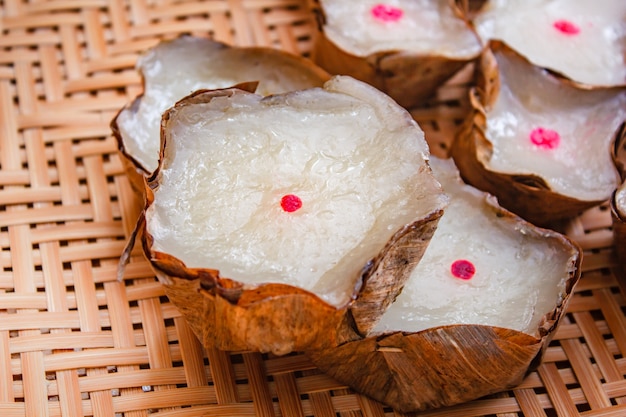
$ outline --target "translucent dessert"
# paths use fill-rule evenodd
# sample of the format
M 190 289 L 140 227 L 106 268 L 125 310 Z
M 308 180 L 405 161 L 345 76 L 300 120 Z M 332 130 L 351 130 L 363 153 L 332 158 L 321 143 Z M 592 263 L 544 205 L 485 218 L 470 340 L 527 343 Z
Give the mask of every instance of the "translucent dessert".
M 626 85 L 626 3 L 622 0 L 602 0 L 595 2 L 584 0 L 531 0 L 523 1 L 501 0 L 489 0 L 474 19 L 477 31 L 486 44 L 491 40 L 501 40 L 524 56 L 535 65 L 547 68 L 580 83 L 591 85 L 611 86 Z
M 418 105 L 468 62 L 477 57 L 481 50 L 481 45 L 476 35 L 466 21 L 461 18 L 461 13 L 453 3 L 447 0 L 395 0 L 382 3 L 377 1 L 319 0 L 316 11 L 320 17 L 320 30 L 316 37 L 313 58 L 316 63 L 331 73 L 351 75 L 375 86 L 388 94 L 403 106 L 410 107 Z
M 607 200 L 619 182 L 619 176 L 611 155 L 611 150 L 620 126 L 626 119 L 626 88 L 612 88 L 587 90 L 577 88 L 533 65 L 504 44 L 492 41 L 491 49 L 484 52 L 479 71 L 479 87 L 471 92 L 474 112 L 459 133 L 452 147 L 452 154 L 463 178 L 476 187 L 496 195 L 500 204 L 534 223 L 541 225 L 575 216 L 583 210 Z
M 619 281 L 623 291 L 626 291 L 626 171 L 624 168 L 626 163 L 626 159 L 620 158 L 618 164 L 623 181 L 615 191 L 612 196 L 611 201 L 612 225 L 614 240 L 618 261 L 621 267 L 621 271 L 617 275 Z M 626 124 L 624 124 L 619 140 L 616 144 L 616 151 L 621 150 L 623 154 L 626 151 Z M 616 152 L 616 158 L 621 152 Z
M 337 380 L 404 413 L 461 403 L 518 385 L 532 365 L 537 365 L 557 326 L 580 274 L 581 250 L 565 236 L 553 231 L 538 228 L 498 206 L 493 197 L 463 183 L 452 161 L 431 158 L 431 167 L 451 200 L 426 251 L 406 283 L 401 293 L 387 310 L 367 337 L 358 337 L 337 347 L 307 352 L 314 363 Z
M 483 192 L 462 183 L 452 161 L 432 158 L 431 162 L 435 175 L 451 198 L 428 249 L 399 296 L 382 317 L 374 331 L 386 332 L 391 330 L 415 332 L 434 327 L 455 324 L 478 324 L 508 328 L 539 337 L 541 323 L 545 315 L 561 303 L 567 281 L 570 277 L 571 251 L 564 251 L 561 239 L 535 232 L 533 226 L 519 222 L 514 228 L 512 221 L 499 217 L 489 205 L 496 204 L 494 200 L 487 200 Z M 524 271 L 524 277 L 520 280 L 520 271 Z
M 447 201 L 428 166 L 429 151 L 422 132 L 408 113 L 383 93 L 363 83 L 346 76 L 332 78 L 324 87 L 265 97 L 238 89 L 200 91 L 186 98 L 164 114 L 161 162 L 147 186 L 148 204 L 145 212 L 146 252 L 161 280 L 170 285 L 173 278 L 186 277 L 203 285 L 205 295 L 193 289 L 181 303 L 194 322 L 202 322 L 204 341 L 224 349 L 249 349 L 282 353 L 316 344 L 333 344 L 348 307 L 359 331 L 367 333 L 382 312 L 391 303 L 424 251 Z M 261 317 L 256 309 L 267 308 Z

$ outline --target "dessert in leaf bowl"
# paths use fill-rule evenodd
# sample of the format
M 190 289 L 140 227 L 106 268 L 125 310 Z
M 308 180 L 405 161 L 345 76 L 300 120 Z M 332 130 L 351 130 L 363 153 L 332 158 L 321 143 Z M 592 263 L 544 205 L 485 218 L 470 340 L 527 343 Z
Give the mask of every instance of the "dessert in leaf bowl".
M 407 111 L 377 89 L 347 76 L 336 76 L 320 87 L 264 97 L 239 88 L 196 91 L 165 112 L 162 121 L 162 146 L 159 166 L 146 183 L 147 202 L 140 227 L 144 251 L 174 304 L 181 310 L 204 345 L 228 350 L 253 350 L 278 354 L 336 344 L 356 333 L 368 333 L 389 304 L 393 301 L 427 246 L 447 201 L 428 164 L 429 150 L 422 131 Z
M 457 404 L 517 386 L 531 368 L 538 364 L 564 313 L 580 273 L 582 253 L 578 246 L 563 235 L 551 230 L 538 228 L 499 206 L 493 197 L 462 182 L 452 161 L 431 158 L 431 167 L 451 200 L 426 251 L 401 293 L 382 316 L 370 335 L 360 335 L 337 346 L 307 352 L 316 365 L 339 381 L 403 412 L 409 412 Z
M 471 112 L 453 143 L 451 153 L 465 181 L 496 196 L 502 206 L 538 225 L 548 226 L 577 215 L 584 210 L 607 201 L 619 183 L 619 176 L 612 154 L 612 147 L 625 133 L 620 127 L 626 118 L 626 87 L 582 89 L 531 63 L 505 44 L 493 40 L 482 55 L 477 70 L 477 86 L 470 91 Z
M 620 141 L 616 142 L 615 151 L 615 159 L 621 175 L 622 181 L 613 194 L 610 202 L 612 213 L 612 221 L 615 249 L 616 247 L 618 261 L 621 266 L 621 275 L 618 275 L 622 282 L 622 287 L 626 292 L 626 132 L 620 136 Z M 626 131 L 626 122 L 622 126 L 622 130 Z
M 422 104 L 448 79 L 479 55 L 482 48 L 481 43 L 456 2 L 447 0 L 396 0 L 382 3 L 378 1 L 321 0 L 314 2 L 313 9 L 318 18 L 318 31 L 315 38 L 312 60 L 330 73 L 349 75 L 366 82 L 385 92 L 403 106 L 409 108 Z

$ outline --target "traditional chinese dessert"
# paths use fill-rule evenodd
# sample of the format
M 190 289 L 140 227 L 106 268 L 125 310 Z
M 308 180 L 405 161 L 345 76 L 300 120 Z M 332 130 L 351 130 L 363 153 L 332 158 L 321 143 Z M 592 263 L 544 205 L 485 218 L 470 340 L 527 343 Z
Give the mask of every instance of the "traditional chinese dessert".
M 205 38 L 185 36 L 161 43 L 149 50 L 138 60 L 137 67 L 143 79 L 144 93 L 120 112 L 111 123 L 133 184 L 143 189 L 142 176 L 151 174 L 157 168 L 160 143 L 160 122 L 162 113 L 180 99 L 198 89 L 226 88 L 245 82 L 258 82 L 257 93 L 264 95 L 320 86 L 328 79 L 329 75 L 306 59 L 280 50 L 258 47 L 233 47 Z
M 395 0 L 384 3 L 370 0 L 357 2 L 349 0 L 319 0 L 315 9 L 320 21 L 312 57 L 317 64 L 331 73 L 349 75 L 371 84 L 388 94 L 404 107 L 414 107 L 435 92 L 447 79 L 480 54 L 481 46 L 478 38 L 453 2 L 446 0 Z
M 547 68 L 579 83 L 598 86 L 611 86 L 626 85 L 626 3 L 622 0 L 603 0 L 599 2 L 584 0 L 536 0 L 526 1 L 504 0 L 489 0 L 474 19 L 477 32 L 486 44 L 491 40 L 500 40 L 507 44 L 535 65 Z
M 478 76 L 478 87 L 471 90 L 470 95 L 473 111 L 453 143 L 452 154 L 464 180 L 478 188 L 496 195 L 501 205 L 530 221 L 541 226 L 577 215 L 583 210 L 608 200 L 619 183 L 619 176 L 611 155 L 611 150 L 621 125 L 626 119 L 626 89 L 614 88 L 586 90 L 577 88 L 533 65 L 503 43 L 491 42 L 491 47 L 482 54 Z
M 626 122 L 622 127 L 622 132 L 615 146 L 615 157 L 622 180 L 622 182 L 613 194 L 611 199 L 612 219 L 613 232 L 618 261 L 621 266 L 621 272 L 618 276 L 622 290 L 626 293 Z
M 615 238 L 615 248 L 616 246 L 619 261 L 622 265 L 623 274 L 626 281 L 626 179 L 615 192 L 611 201 L 613 220 L 613 230 Z
M 538 228 L 498 206 L 494 198 L 462 182 L 452 161 L 431 158 L 431 167 L 451 200 L 424 255 L 414 270 L 401 293 L 386 311 L 368 337 L 357 337 L 336 347 L 308 352 L 314 363 L 339 381 L 403 412 L 453 405 L 510 388 L 520 383 L 530 367 L 538 363 L 554 332 L 580 274 L 581 253 L 579 248 L 566 237 L 554 231 Z
M 429 151 L 423 133 L 407 111 L 377 89 L 347 76 L 336 76 L 322 87 L 265 97 L 235 88 L 199 91 L 178 102 L 163 115 L 160 165 L 148 182 L 145 221 L 142 226 L 144 251 L 172 299 L 205 345 L 228 350 L 260 350 L 280 354 L 338 343 L 355 331 L 368 333 L 387 306 L 392 302 L 425 250 L 447 200 L 428 166 Z

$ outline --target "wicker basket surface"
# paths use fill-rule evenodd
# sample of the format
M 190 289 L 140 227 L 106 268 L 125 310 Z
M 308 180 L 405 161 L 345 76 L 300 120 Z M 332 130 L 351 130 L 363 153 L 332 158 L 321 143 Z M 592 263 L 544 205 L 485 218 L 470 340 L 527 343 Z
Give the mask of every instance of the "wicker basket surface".
M 138 54 L 156 43 L 185 33 L 206 36 L 235 45 L 265 45 L 307 55 L 311 48 L 314 23 L 303 0 L 73 0 L 4 0 L 0 6 L 0 248 L 0 416 L 296 416 L 389 417 L 402 415 L 352 391 L 318 371 L 302 354 L 280 357 L 244 352 L 232 353 L 203 349 L 175 308 L 168 301 L 145 260 L 137 252 L 126 271 L 124 283 L 116 280 L 117 263 L 140 207 L 125 175 L 108 124 L 119 109 L 142 91 L 134 65 Z M 567 227 L 567 233 L 585 248 L 584 275 L 564 321 L 547 352 L 544 363 L 514 390 L 451 408 L 425 412 L 419 416 L 626 416 L 626 321 L 623 295 L 619 289 L 609 210 L 603 205 L 586 212 Z M 445 85 L 431 103 L 411 112 L 426 132 L 434 153 L 444 153 L 466 108 L 467 70 Z

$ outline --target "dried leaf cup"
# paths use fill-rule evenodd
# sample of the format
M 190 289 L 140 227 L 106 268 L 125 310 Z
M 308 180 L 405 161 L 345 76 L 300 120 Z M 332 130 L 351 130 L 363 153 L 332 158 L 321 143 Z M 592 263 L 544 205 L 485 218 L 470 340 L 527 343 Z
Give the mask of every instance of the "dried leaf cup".
M 612 220 L 614 238 L 617 255 L 621 268 L 622 280 L 626 281 L 626 179 L 618 188 L 613 195 L 611 200 Z
M 612 216 L 612 224 L 614 239 L 614 243 L 617 253 L 618 261 L 621 267 L 621 273 L 618 277 L 621 282 L 622 287 L 626 292 L 626 121 L 623 126 L 619 141 L 616 142 L 614 150 L 615 158 L 622 179 L 622 183 L 618 187 L 612 195 L 610 203 Z
M 482 48 L 478 38 L 463 16 L 456 2 L 447 0 L 405 1 L 395 2 L 393 6 L 369 0 L 357 2 L 346 0 L 321 0 L 313 2 L 313 11 L 318 19 L 318 30 L 315 37 L 312 58 L 318 65 L 332 74 L 349 75 L 372 85 L 389 95 L 401 105 L 410 108 L 423 104 L 442 85 L 463 67 L 478 57 Z
M 264 97 L 237 88 L 199 91 L 178 102 L 163 115 L 160 165 L 146 183 L 147 203 L 140 226 L 143 250 L 173 303 L 178 307 L 204 345 L 225 350 L 249 350 L 281 354 L 334 345 L 357 334 L 366 334 L 400 290 L 425 250 L 447 201 L 428 165 L 428 148 L 421 130 L 406 111 L 377 89 L 349 77 L 333 77 L 323 87 Z
M 315 365 L 339 381 L 401 412 L 411 412 L 458 404 L 514 387 L 520 383 L 529 370 L 538 365 L 566 309 L 575 285 L 580 276 L 582 251 L 565 236 L 553 231 L 536 227 L 498 206 L 492 197 L 460 182 L 458 176 L 440 171 L 432 159 L 433 170 L 450 198 L 450 203 L 423 257 L 395 301 L 387 310 L 369 336 L 356 338 L 334 347 L 307 352 Z M 444 170 L 454 169 L 451 163 L 442 165 Z
M 162 42 L 146 51 L 138 60 L 137 67 L 143 81 L 143 92 L 117 114 L 111 124 L 126 172 L 135 190 L 143 193 L 143 177 L 148 176 L 157 168 L 160 142 L 160 121 L 163 112 L 187 95 L 199 89 L 224 88 L 247 82 L 257 82 L 257 93 L 264 95 L 321 86 L 331 76 L 307 59 L 275 48 L 259 47 L 235 47 L 206 38 L 187 36 L 182 36 L 173 40 Z
M 619 180 L 611 150 L 614 144 L 624 133 L 620 127 L 626 117 L 626 89 L 620 88 L 579 89 L 569 82 L 533 65 L 505 44 L 493 41 L 483 53 L 477 71 L 477 87 L 470 90 L 471 113 L 459 131 L 452 146 L 451 153 L 465 181 L 496 196 L 501 205 L 537 225 L 547 227 L 580 214 L 584 210 L 608 200 Z

